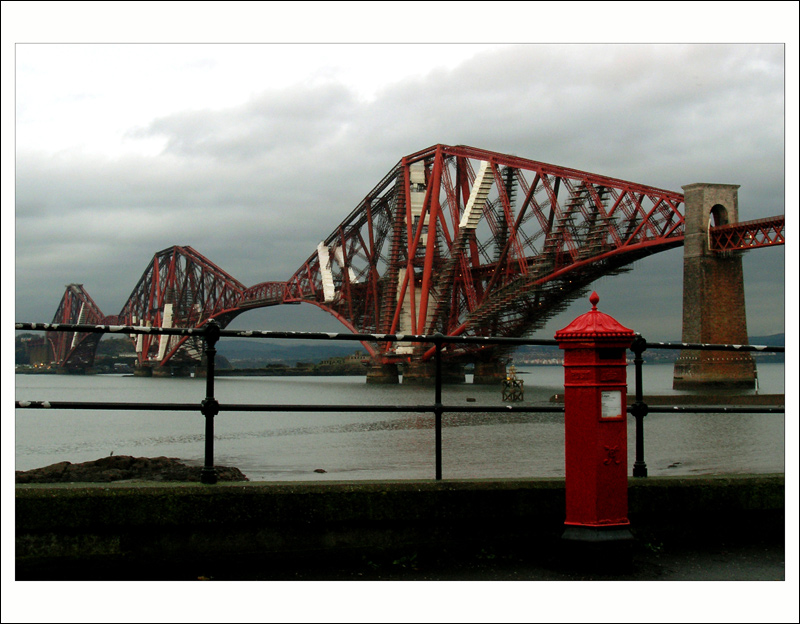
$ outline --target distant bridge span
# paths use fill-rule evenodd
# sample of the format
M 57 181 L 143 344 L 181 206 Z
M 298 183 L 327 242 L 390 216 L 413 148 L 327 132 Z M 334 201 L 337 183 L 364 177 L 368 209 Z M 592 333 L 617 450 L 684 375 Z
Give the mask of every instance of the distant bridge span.
M 402 158 L 285 282 L 264 282 L 248 288 L 190 247 L 175 246 L 156 253 L 116 319 L 120 324 L 168 327 L 200 327 L 213 317 L 224 327 L 242 312 L 260 307 L 292 303 L 312 303 L 338 318 L 351 332 L 364 333 L 521 336 L 534 331 L 584 293 L 589 284 L 600 277 L 629 270 L 629 264 L 649 255 L 684 244 L 684 195 L 649 186 L 465 146 L 437 145 Z M 159 367 L 199 363 L 200 338 L 138 337 L 136 347 L 140 366 Z M 431 356 L 426 346 L 400 343 L 365 343 L 376 364 L 423 363 Z M 767 236 L 763 229 L 714 238 L 722 250 L 750 248 L 753 239 L 783 243 L 783 217 L 778 217 Z M 443 354 L 452 362 L 495 363 L 506 354 L 501 347 L 483 348 L 473 345 L 451 345 Z M 75 350 L 82 340 L 70 338 L 72 347 L 56 354 L 62 366 L 86 366 L 85 350 Z M 80 308 L 66 299 L 83 296 L 70 286 L 53 322 L 68 322 L 62 310 Z

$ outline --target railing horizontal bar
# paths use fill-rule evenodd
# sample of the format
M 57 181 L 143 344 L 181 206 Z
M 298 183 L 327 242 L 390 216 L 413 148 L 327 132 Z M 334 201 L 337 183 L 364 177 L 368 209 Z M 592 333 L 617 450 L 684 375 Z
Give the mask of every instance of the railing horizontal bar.
M 394 412 L 433 412 L 434 405 L 404 405 L 400 406 L 382 405 L 316 405 L 294 404 L 283 405 L 279 404 L 272 405 L 250 404 L 219 404 L 220 412 L 228 411 L 233 412 L 318 412 L 325 413 L 348 412 L 368 413 L 373 412 L 389 413 Z
M 303 412 L 309 411 L 330 412 L 359 412 L 363 413 L 378 412 L 432 412 L 437 409 L 437 405 L 402 405 L 398 406 L 376 405 L 286 405 L 233 405 L 219 404 L 220 412 L 225 411 L 280 411 Z M 520 406 L 455 406 L 441 405 L 441 411 L 449 413 L 504 413 L 513 412 L 522 413 L 526 412 L 563 413 L 564 407 Z
M 201 403 L 141 403 L 119 402 L 78 402 L 56 401 L 15 401 L 15 408 L 24 409 L 76 409 L 99 410 L 142 410 L 187 411 L 198 412 L 201 408 Z
M 778 346 L 756 345 L 744 345 L 722 344 L 700 343 L 646 342 L 646 349 L 664 349 L 687 350 L 709 350 L 732 351 L 748 351 L 771 352 L 785 352 L 785 347 Z
M 419 335 L 415 334 L 358 334 L 336 333 L 292 332 L 250 331 L 222 330 L 221 337 L 230 337 L 264 338 L 281 339 L 311 339 L 380 342 L 417 342 L 432 343 L 438 341 L 444 344 L 498 344 L 515 345 L 558 346 L 558 341 L 551 339 L 515 338 L 492 336 L 482 337 L 474 336 Z
M 438 408 L 435 404 L 411 405 L 366 405 L 264 404 L 218 404 L 219 412 L 311 412 L 330 413 L 345 412 L 372 413 L 433 412 Z M 178 411 L 198 411 L 202 406 L 198 403 L 131 403 L 111 402 L 15 401 L 15 408 L 24 409 L 67 409 L 144 411 L 149 410 Z M 648 413 L 785 413 L 785 407 L 775 406 L 745 406 L 741 407 L 721 406 L 648 406 Z M 485 406 L 441 405 L 442 412 L 453 413 L 564 413 L 564 407 L 504 405 Z M 628 406 L 627 411 L 632 412 L 632 406 Z
M 326 332 L 293 332 L 258 330 L 232 330 L 222 329 L 219 337 L 232 337 L 278 339 L 360 341 L 377 342 L 421 342 L 430 343 L 438 341 L 444 344 L 487 344 L 557 346 L 558 341 L 550 339 L 514 338 L 494 336 L 458 336 L 403 334 L 361 334 Z M 15 323 L 15 330 L 30 330 L 68 332 L 174 335 L 178 336 L 205 335 L 205 326 L 194 328 L 172 328 L 114 325 L 64 324 L 41 323 Z M 702 350 L 784 352 L 786 348 L 780 346 L 703 343 L 646 342 L 646 349 Z
M 129 334 L 139 334 L 172 335 L 180 336 L 189 335 L 194 335 L 202 337 L 205 333 L 205 326 L 194 328 L 172 328 L 139 326 L 117 325 L 81 324 L 43 323 L 15 323 L 15 330 L 26 330 L 56 332 L 110 333 Z
M 218 404 L 219 412 L 313 412 L 328 413 L 345 412 L 374 413 L 433 412 L 438 407 L 434 404 L 414 405 L 362 405 L 268 404 Z M 83 402 L 16 401 L 15 407 L 21 409 L 75 409 L 98 410 L 142 410 L 196 411 L 202 408 L 200 404 L 150 403 Z M 448 412 L 467 413 L 494 413 L 525 412 L 563 413 L 564 407 L 534 406 L 450 406 L 442 405 L 441 409 Z
M 439 341 L 443 343 L 476 344 L 541 345 L 557 346 L 557 341 L 550 339 L 514 338 L 491 336 L 482 337 L 476 336 L 456 336 L 405 334 L 375 334 L 323 332 L 297 332 L 258 330 L 230 330 L 224 329 L 219 332 L 220 337 L 314 340 L 329 340 L 387 342 L 409 341 L 414 342 L 432 342 Z M 143 334 L 187 336 L 204 336 L 205 326 L 194 328 L 172 328 L 116 325 L 62 324 L 30 323 L 15 323 L 15 330 L 29 330 L 65 332 Z
M 747 406 L 741 407 L 719 406 L 652 406 L 648 405 L 648 413 L 734 413 L 785 413 L 785 407 L 773 406 Z M 631 412 L 631 406 L 627 409 Z

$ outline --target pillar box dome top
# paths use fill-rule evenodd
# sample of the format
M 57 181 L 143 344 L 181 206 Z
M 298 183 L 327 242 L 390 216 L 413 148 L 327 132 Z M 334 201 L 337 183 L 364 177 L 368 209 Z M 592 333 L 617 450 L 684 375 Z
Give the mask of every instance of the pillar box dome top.
M 593 292 L 589 299 L 592 304 L 592 310 L 578 317 L 566 327 L 555 334 L 557 340 L 584 339 L 605 340 L 633 339 L 635 335 L 634 331 L 621 325 L 612 317 L 597 310 L 597 304 L 599 300 L 597 293 Z

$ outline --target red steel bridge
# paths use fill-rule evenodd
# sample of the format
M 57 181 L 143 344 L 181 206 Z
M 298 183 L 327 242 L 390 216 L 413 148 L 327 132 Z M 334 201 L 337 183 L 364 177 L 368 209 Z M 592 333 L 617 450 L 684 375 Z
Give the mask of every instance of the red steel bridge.
M 465 146 L 436 145 L 401 159 L 285 282 L 265 282 L 247 287 L 189 246 L 175 246 L 156 253 L 117 316 L 104 316 L 81 284 L 68 285 L 53 322 L 194 328 L 214 319 L 223 327 L 248 309 L 285 304 L 310 303 L 335 316 L 350 332 L 377 334 L 429 334 L 519 337 L 533 332 L 584 292 L 599 277 L 627 271 L 637 259 L 684 244 L 684 195 L 672 191 Z M 201 338 L 160 335 L 137 335 L 134 341 L 140 367 L 196 365 L 201 359 Z M 723 253 L 783 243 L 784 217 L 710 228 L 710 249 Z M 91 366 L 100 334 L 48 333 L 53 361 L 68 369 Z M 364 343 L 377 365 L 427 360 L 432 354 L 425 346 L 408 342 Z M 450 345 L 443 353 L 452 362 L 497 362 L 506 354 L 503 347 L 462 344 Z

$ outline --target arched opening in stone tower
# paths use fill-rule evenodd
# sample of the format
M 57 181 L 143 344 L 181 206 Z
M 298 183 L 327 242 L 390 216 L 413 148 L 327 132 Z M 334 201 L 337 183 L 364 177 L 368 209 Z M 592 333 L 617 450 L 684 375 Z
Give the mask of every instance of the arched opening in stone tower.
M 719 204 L 717 204 L 712 207 L 710 214 L 713 219 L 713 226 L 716 227 L 729 224 L 728 212 L 726 208 Z

